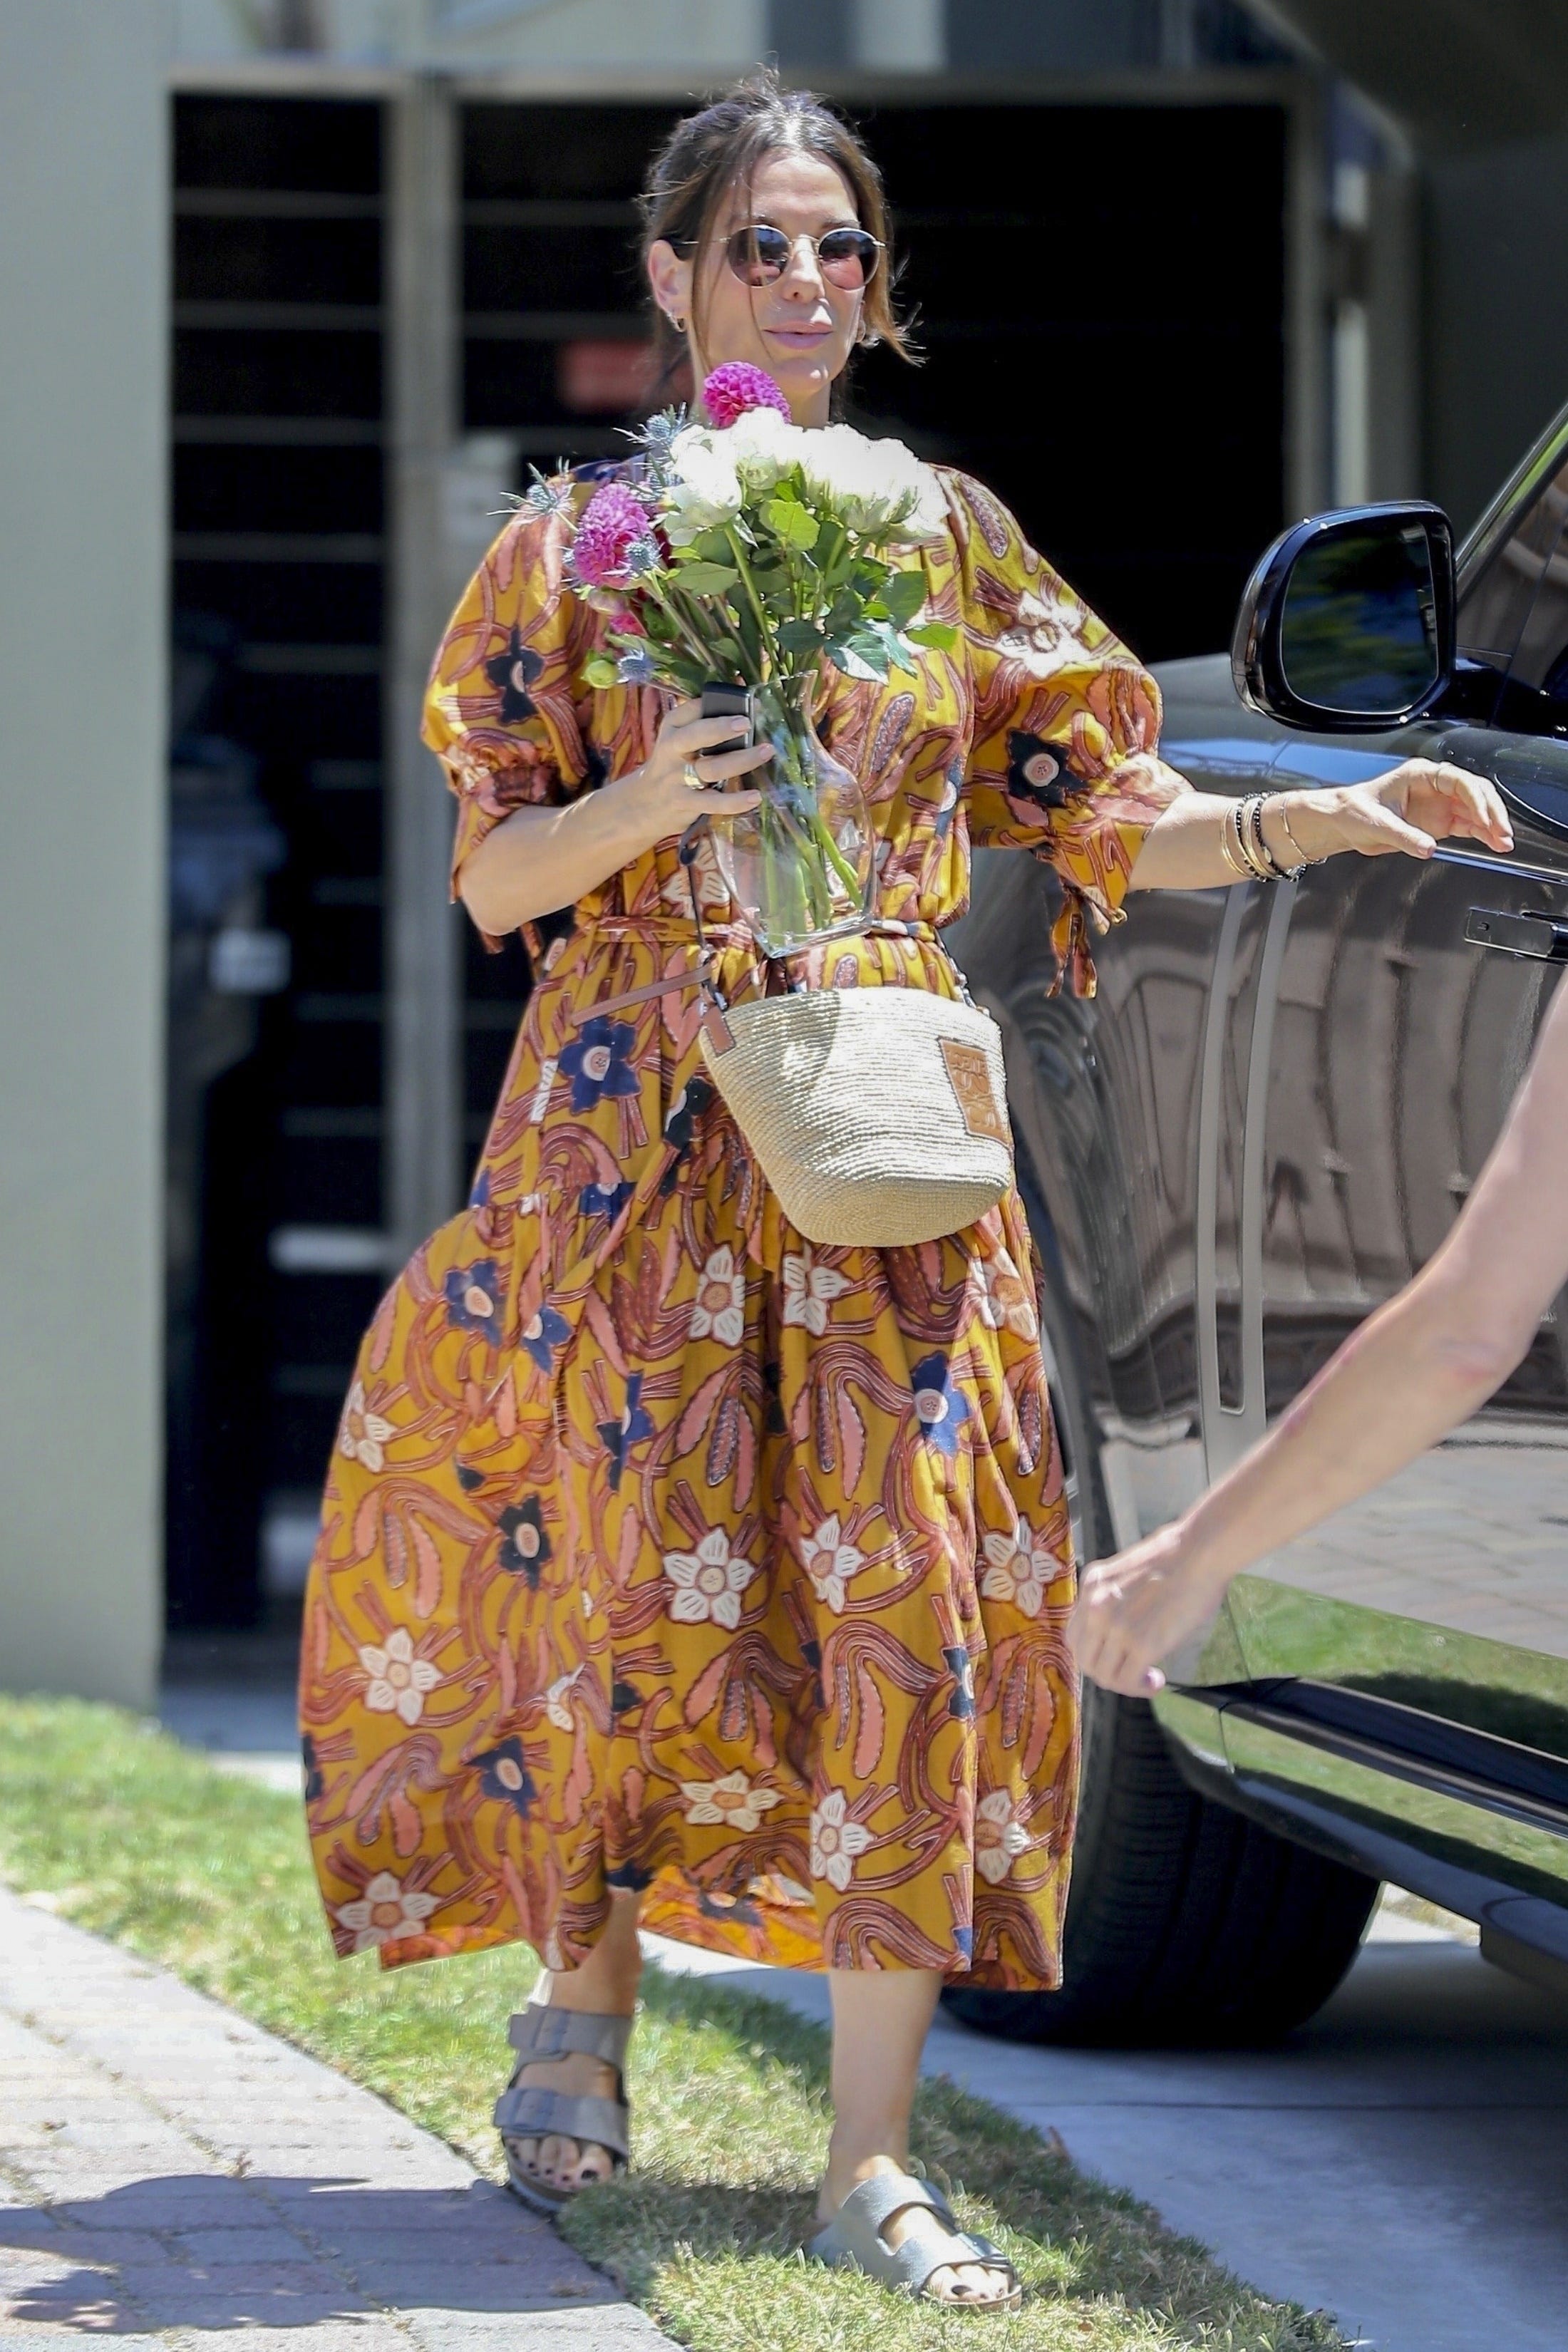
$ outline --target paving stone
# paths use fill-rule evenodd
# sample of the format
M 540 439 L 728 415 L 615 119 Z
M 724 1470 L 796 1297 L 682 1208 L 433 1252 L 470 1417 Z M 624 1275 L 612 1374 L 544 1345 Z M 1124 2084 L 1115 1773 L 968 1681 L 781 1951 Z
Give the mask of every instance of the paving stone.
M 194 2340 L 221 2335 L 225 2352 L 674 2352 L 662 2334 L 540 2221 L 379 2099 L 162 1973 L 0 1889 L 0 2352 L 44 2352 L 106 2335 L 119 2352 L 193 2352 Z

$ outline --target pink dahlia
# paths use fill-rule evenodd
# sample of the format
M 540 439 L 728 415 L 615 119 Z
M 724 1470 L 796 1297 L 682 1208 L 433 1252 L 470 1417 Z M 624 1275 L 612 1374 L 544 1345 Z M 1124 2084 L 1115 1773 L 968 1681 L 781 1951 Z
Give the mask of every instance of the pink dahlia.
M 578 580 L 587 587 L 620 588 L 628 585 L 631 576 L 626 562 L 628 551 L 649 534 L 648 515 L 625 483 L 610 482 L 599 488 L 584 509 L 573 542 L 573 563 Z
M 702 404 L 714 426 L 727 428 L 746 412 L 760 408 L 773 408 L 787 420 L 791 415 L 787 398 L 775 380 L 764 370 L 744 361 L 723 363 L 708 375 L 702 387 Z

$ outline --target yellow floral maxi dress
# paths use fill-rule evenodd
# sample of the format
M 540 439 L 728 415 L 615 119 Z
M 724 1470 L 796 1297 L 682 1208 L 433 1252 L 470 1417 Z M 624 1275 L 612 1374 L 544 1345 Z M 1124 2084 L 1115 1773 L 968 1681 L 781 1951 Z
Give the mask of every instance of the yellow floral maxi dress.
M 813 1248 L 787 1223 L 703 1071 L 694 990 L 631 996 L 694 966 L 693 886 L 731 994 L 754 960 L 709 853 L 688 877 L 670 840 L 589 894 L 542 960 L 468 1206 L 417 1251 L 373 1319 L 342 1420 L 306 1603 L 301 1677 L 310 1837 L 336 1947 L 396 1964 L 526 1938 L 553 1969 L 584 1958 L 617 1891 L 643 1890 L 646 1925 L 692 1944 L 796 1967 L 919 1967 L 1010 1989 L 1056 1985 L 1074 1822 L 1078 1700 L 1064 1627 L 1075 1584 L 1068 1515 L 1039 1352 L 1029 1236 L 1017 1196 L 952 1238 L 899 1250 Z M 882 687 L 830 677 L 818 725 L 866 786 L 878 826 L 881 912 L 917 928 L 815 950 L 813 983 L 954 989 L 932 930 L 963 910 L 972 846 L 1012 845 L 1049 859 L 1067 887 L 1060 950 L 1088 985 L 1083 910 L 1114 916 L 1143 835 L 1171 794 L 1151 761 L 1160 719 L 1156 688 L 976 483 L 945 476 L 952 532 L 922 553 L 932 615 L 959 624 L 957 645 Z M 663 707 L 656 694 L 579 685 L 598 621 L 562 583 L 562 523 L 525 514 L 504 529 L 456 613 L 434 668 L 426 730 L 458 798 L 457 864 L 513 808 L 564 800 L 646 757 Z

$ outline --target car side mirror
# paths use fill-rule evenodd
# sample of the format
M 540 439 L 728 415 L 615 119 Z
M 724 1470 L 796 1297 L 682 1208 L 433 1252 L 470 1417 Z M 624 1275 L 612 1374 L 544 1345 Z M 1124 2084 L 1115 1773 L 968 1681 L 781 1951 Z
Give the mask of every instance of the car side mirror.
M 1415 719 L 1439 702 L 1451 683 L 1455 667 L 1455 572 L 1451 526 L 1442 509 L 1423 501 L 1360 506 L 1310 519 L 1283 532 L 1261 559 L 1243 593 L 1231 646 L 1232 672 L 1237 694 L 1251 708 L 1288 724 L 1321 730 L 1384 729 Z

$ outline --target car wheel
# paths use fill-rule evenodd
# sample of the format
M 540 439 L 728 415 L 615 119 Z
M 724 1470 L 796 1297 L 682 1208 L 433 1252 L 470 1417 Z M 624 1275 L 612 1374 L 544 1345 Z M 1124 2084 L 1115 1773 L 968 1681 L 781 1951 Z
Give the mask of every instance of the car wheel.
M 1379 1891 L 1378 1883 L 1278 1837 L 1194 1791 L 1180 1775 L 1150 1705 L 1084 1685 L 1079 1821 L 1064 1937 L 1062 1988 L 1054 1992 L 1001 1992 L 951 1985 L 942 1996 L 949 2012 L 982 2032 L 1033 2042 L 1235 2044 L 1276 2039 L 1311 2014 L 1332 1992 L 1354 1958 Z M 1043 1346 L 1080 1560 L 1114 1549 L 1087 1387 L 1080 1372 L 1068 1302 L 1047 1271 L 1041 1297 Z

